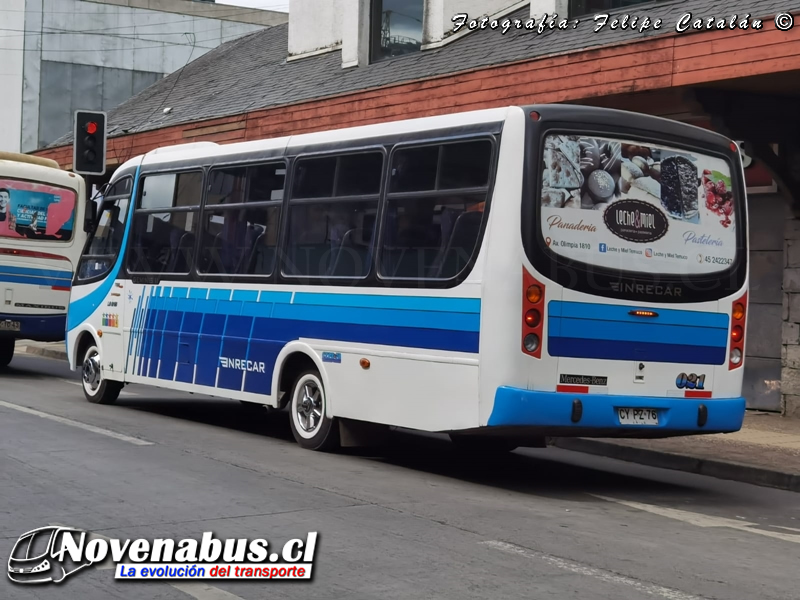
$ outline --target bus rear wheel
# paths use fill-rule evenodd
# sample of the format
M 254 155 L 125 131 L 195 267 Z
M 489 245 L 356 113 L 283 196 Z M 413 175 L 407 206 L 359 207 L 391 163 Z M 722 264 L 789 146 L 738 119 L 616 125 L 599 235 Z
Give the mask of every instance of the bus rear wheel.
M 4 368 L 8 366 L 13 358 L 15 350 L 15 339 L 11 338 L 0 338 L 0 368 Z
M 334 449 L 339 443 L 338 426 L 334 419 L 330 418 L 326 415 L 327 407 L 327 399 L 322 381 L 319 374 L 315 369 L 301 373 L 297 378 L 292 389 L 290 404 L 290 421 L 293 435 L 298 444 L 305 449 L 324 451 Z
M 122 382 L 107 380 L 103 376 L 101 357 L 98 347 L 92 343 L 87 349 L 84 355 L 82 363 L 82 385 L 85 397 L 89 402 L 97 404 L 111 404 L 116 401 L 123 386 Z

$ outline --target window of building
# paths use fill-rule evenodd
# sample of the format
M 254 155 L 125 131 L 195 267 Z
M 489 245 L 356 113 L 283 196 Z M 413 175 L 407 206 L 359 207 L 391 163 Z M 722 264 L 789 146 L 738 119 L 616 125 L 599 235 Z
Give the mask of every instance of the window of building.
M 211 274 L 269 276 L 275 266 L 281 208 L 286 172 L 283 162 L 271 164 L 213 169 L 210 174 L 204 214 L 203 238 L 200 247 L 199 272 Z
M 424 0 L 372 0 L 371 9 L 372 24 L 371 31 L 371 59 L 374 61 L 419 51 L 422 43 Z
M 188 274 L 193 263 L 196 232 L 202 193 L 203 177 L 202 171 L 144 176 L 142 184 L 142 193 L 133 219 L 128 264 L 129 271 L 136 273 L 165 273 Z
M 641 4 L 668 1 L 670 0 L 569 0 L 568 10 L 570 18 L 609 12 L 623 10 L 629 7 Z
M 291 276 L 364 278 L 369 273 L 372 260 L 372 247 L 383 169 L 383 154 L 379 152 L 364 152 L 344 155 L 307 158 L 298 160 L 295 165 L 290 207 L 285 274 Z
M 488 197 L 493 151 L 493 145 L 488 139 L 398 149 L 392 156 L 391 175 L 385 212 L 379 272 L 382 277 L 392 279 L 449 279 L 458 275 L 471 261 L 477 246 L 483 221 L 485 203 Z
M 107 190 L 101 206 L 98 222 L 87 249 L 82 256 L 78 269 L 78 278 L 83 281 L 107 274 L 115 264 L 121 248 L 128 214 L 132 181 L 132 177 L 125 177 L 115 183 Z

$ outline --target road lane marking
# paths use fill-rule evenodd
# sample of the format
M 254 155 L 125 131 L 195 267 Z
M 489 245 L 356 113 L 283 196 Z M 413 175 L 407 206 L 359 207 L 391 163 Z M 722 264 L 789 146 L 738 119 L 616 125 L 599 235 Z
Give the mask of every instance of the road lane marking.
M 761 525 L 745 521 L 705 515 L 688 511 L 646 504 L 598 495 L 590 494 L 592 496 L 606 501 L 615 503 L 668 518 L 681 521 L 704 528 L 728 528 L 800 544 L 800 535 L 796 535 L 761 529 L 756 529 Z
M 4 401 L 0 401 L 0 406 L 54 421 L 123 441 L 136 445 L 143 446 L 152 445 L 155 443 L 138 438 L 132 437 L 109 430 L 40 411 L 26 407 L 10 403 Z
M 162 581 L 198 600 L 245 600 L 238 596 L 201 582 L 175 583 L 167 581 Z M 110 556 L 103 561 L 92 565 L 96 570 L 113 570 L 117 567 L 112 561 Z M 103 539 L 110 543 L 110 538 L 100 534 L 92 532 L 87 532 L 87 543 L 93 539 Z M 60 523 L 48 523 L 52 526 L 65 527 L 70 527 Z
M 547 554 L 535 551 L 510 543 L 494 540 L 480 543 L 490 547 L 508 553 L 516 554 L 524 557 L 541 561 L 566 571 L 600 580 L 611 584 L 628 586 L 646 594 L 668 600 L 702 600 L 702 598 L 673 589 L 640 581 L 608 571 L 583 565 L 579 563 Z

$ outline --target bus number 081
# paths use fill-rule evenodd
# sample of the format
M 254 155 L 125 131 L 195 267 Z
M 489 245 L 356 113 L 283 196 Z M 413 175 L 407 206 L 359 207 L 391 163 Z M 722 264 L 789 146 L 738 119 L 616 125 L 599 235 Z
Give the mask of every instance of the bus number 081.
M 698 375 L 693 373 L 687 375 L 686 373 L 681 373 L 676 380 L 676 386 L 680 389 L 695 389 L 700 390 L 704 389 L 704 384 L 706 376 L 705 374 Z

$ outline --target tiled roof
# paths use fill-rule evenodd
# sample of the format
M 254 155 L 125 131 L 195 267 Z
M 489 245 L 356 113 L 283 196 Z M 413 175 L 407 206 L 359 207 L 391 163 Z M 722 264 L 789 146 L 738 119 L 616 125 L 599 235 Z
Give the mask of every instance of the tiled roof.
M 628 13 L 664 20 L 660 30 L 612 30 L 608 27 L 595 34 L 592 16 L 581 20 L 577 27 L 566 30 L 553 30 L 543 33 L 513 28 L 503 35 L 500 30 L 477 30 L 440 48 L 407 55 L 359 67 L 342 69 L 340 50 L 287 62 L 288 25 L 279 25 L 250 34 L 219 46 L 109 112 L 109 136 L 113 136 L 150 130 L 178 124 L 215 118 L 340 94 L 555 54 L 627 42 L 675 33 L 675 26 L 682 14 L 689 12 L 695 17 L 729 17 L 734 14 L 770 17 L 776 13 L 800 11 L 800 0 L 678 0 L 629 8 Z M 507 18 L 526 20 L 530 12 L 527 6 Z M 52 143 L 49 147 L 63 146 L 72 143 L 71 133 Z M 765 21 L 764 29 L 775 30 L 772 21 Z M 167 107 L 172 109 L 166 116 L 162 110 Z

